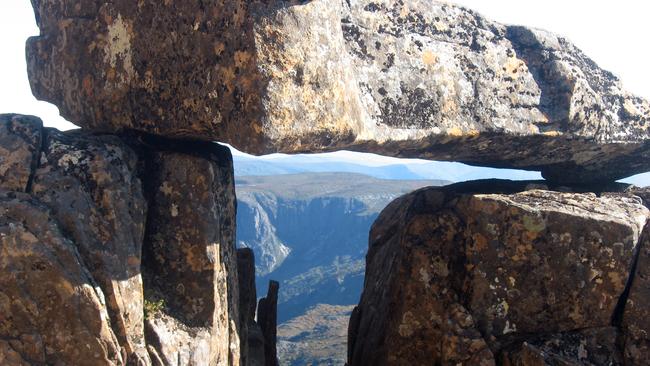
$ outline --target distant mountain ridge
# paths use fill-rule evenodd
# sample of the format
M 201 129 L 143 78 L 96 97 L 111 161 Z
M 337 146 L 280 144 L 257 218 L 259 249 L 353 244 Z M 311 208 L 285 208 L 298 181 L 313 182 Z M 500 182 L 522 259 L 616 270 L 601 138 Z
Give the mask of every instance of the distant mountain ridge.
M 317 154 L 274 154 L 263 156 L 255 156 L 244 153 L 230 147 L 233 155 L 236 176 L 246 176 L 295 174 L 309 172 L 346 172 L 363 174 L 381 179 L 414 180 L 444 180 L 454 182 L 493 178 L 515 180 L 540 180 L 542 175 L 538 172 L 508 169 L 500 169 L 472 166 L 455 162 L 430 161 L 419 159 L 405 159 L 389 157 L 368 153 L 363 153 L 348 151 L 341 151 Z M 644 173 L 621 180 L 623 182 L 633 184 L 641 187 L 650 185 L 650 173 Z

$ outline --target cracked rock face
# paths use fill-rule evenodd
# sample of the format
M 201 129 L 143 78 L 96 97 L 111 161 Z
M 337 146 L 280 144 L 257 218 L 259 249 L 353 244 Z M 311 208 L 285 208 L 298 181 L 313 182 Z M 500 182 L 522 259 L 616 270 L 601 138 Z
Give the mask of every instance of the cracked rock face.
M 398 156 L 460 161 L 480 165 L 542 170 L 548 179 L 572 183 L 588 180 L 608 181 L 650 169 L 648 121 L 650 110 L 648 102 L 624 91 L 616 77 L 603 70 L 566 39 L 544 31 L 496 23 L 462 7 L 432 1 L 381 0 L 246 1 L 242 0 L 168 1 L 33 0 L 41 36 L 29 39 L 27 46 L 29 76 L 35 96 L 59 105 L 63 116 L 83 127 L 104 131 L 139 130 L 161 135 L 223 141 L 249 153 L 324 151 L 343 148 Z
M 441 188 L 425 188 L 400 198 L 389 205 L 378 218 L 371 231 L 364 291 L 359 305 L 352 314 L 349 330 L 349 365 L 400 365 L 432 364 L 517 365 L 553 364 L 552 360 L 568 360 L 576 364 L 622 364 L 623 351 L 616 342 L 623 328 L 611 325 L 614 319 L 620 316 L 619 298 L 624 297 L 642 231 L 650 212 L 638 197 L 628 194 L 563 193 L 545 190 L 525 191 L 526 184 L 486 181 L 472 184 L 459 184 Z
M 161 312 L 151 315 L 146 323 L 148 335 L 165 364 L 199 365 L 239 365 L 239 301 L 237 271 L 237 257 L 234 245 L 235 205 L 234 182 L 231 154 L 227 148 L 216 144 L 203 143 L 204 156 L 193 155 L 186 151 L 154 151 L 147 159 L 146 173 L 148 177 L 147 188 L 151 197 L 145 242 L 144 263 L 145 296 L 155 301 L 163 300 L 166 306 Z
M 0 365 L 60 365 L 238 365 L 241 359 L 239 334 L 240 330 L 238 269 L 234 241 L 235 200 L 232 160 L 228 148 L 212 143 L 173 141 L 136 134 L 121 137 L 80 131 L 61 132 L 44 128 L 36 117 L 0 114 Z
M 647 363 L 650 352 L 650 311 L 648 305 L 648 301 L 650 301 L 650 225 L 646 225 L 642 237 L 635 274 L 632 280 L 629 295 L 626 302 L 622 320 L 622 327 L 624 331 L 625 358 L 628 364 L 633 365 L 641 365 Z
M 74 242 L 65 237 L 48 208 L 27 194 L 1 190 L 0 198 L 0 364 L 25 366 L 46 364 L 77 365 L 125 365 L 120 350 L 120 344 L 111 328 L 102 290 L 97 286 L 89 273 Z

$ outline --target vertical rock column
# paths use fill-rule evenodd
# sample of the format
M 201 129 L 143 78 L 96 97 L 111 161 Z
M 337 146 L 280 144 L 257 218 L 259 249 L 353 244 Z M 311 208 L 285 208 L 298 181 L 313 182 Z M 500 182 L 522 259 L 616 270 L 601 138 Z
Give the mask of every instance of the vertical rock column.
M 265 366 L 277 366 L 278 364 L 276 344 L 277 342 L 277 304 L 279 287 L 279 283 L 276 281 L 269 281 L 269 285 L 267 295 L 265 298 L 260 299 L 258 306 L 258 322 L 261 328 L 264 339 Z
M 146 157 L 145 182 L 151 203 L 149 211 L 144 253 L 145 305 L 153 307 L 146 320 L 147 340 L 165 364 L 197 365 L 239 365 L 239 326 L 236 255 L 233 237 L 234 233 L 235 201 L 232 159 L 227 148 L 211 143 L 182 143 L 169 141 L 168 144 L 180 147 L 174 151 L 154 151 Z
M 240 296 L 239 299 L 240 323 L 240 334 L 241 364 L 245 366 L 250 364 L 249 357 L 249 330 L 255 323 L 256 299 L 255 276 L 255 267 L 253 251 L 249 248 L 242 248 L 237 250 L 237 257 L 238 275 Z

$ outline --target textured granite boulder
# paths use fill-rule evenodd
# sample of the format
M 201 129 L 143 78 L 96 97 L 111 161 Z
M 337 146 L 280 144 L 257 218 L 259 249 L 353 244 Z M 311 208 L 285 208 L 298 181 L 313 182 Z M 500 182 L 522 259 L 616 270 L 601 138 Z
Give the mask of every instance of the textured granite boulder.
M 27 194 L 2 190 L 0 194 L 0 364 L 17 366 L 53 364 L 60 365 L 125 365 L 119 343 L 111 327 L 102 291 L 91 277 L 75 244 L 66 238 L 53 216 L 45 206 Z
M 42 139 L 41 133 L 42 125 L 41 121 L 36 118 L 19 115 L 5 114 L 0 116 L 0 186 L 8 190 L 28 192 L 33 176 L 33 172 L 38 160 L 41 147 Z
M 576 364 L 600 364 L 605 359 L 621 365 L 622 350 L 618 345 L 619 328 L 610 329 L 613 319 L 620 312 L 619 299 L 624 297 L 642 230 L 650 213 L 639 197 L 628 194 L 563 193 L 545 190 L 526 190 L 526 183 L 484 181 L 437 188 L 425 188 L 397 199 L 382 212 L 371 230 L 364 291 L 359 305 L 353 313 L 349 328 L 349 365 L 400 365 L 441 364 L 495 365 L 510 360 L 511 364 L 534 365 L 545 363 L 518 363 L 525 358 L 541 360 L 566 359 Z
M 161 135 L 223 141 L 250 153 L 322 151 L 343 148 L 399 156 L 461 161 L 479 165 L 542 170 L 546 177 L 559 181 L 611 180 L 650 169 L 648 123 L 650 108 L 648 102 L 624 91 L 616 77 L 603 70 L 567 40 L 547 32 L 493 22 L 465 8 L 433 1 L 314 0 L 310 1 L 214 0 L 169 1 L 33 0 L 41 35 L 30 39 L 27 45 L 28 67 L 33 94 L 59 106 L 63 116 L 83 127 L 104 131 L 139 130 Z
M 207 365 L 237 365 L 240 361 L 239 289 L 234 241 L 235 198 L 231 155 L 226 147 L 211 143 L 175 141 L 137 134 L 118 136 L 76 131 L 62 132 L 44 128 L 38 118 L 18 115 L 0 115 L 0 171 L 6 172 L 0 182 L 0 364 L 23 365 L 59 364 L 64 365 L 163 365 L 172 364 Z
M 53 215 L 66 235 L 77 245 L 86 266 L 103 291 L 113 329 L 130 362 L 134 364 L 149 364 L 145 343 L 143 323 L 143 288 L 141 272 L 141 261 L 142 245 L 145 229 L 147 203 L 143 194 L 142 183 L 138 176 L 137 167 L 138 158 L 132 149 L 115 136 L 95 136 L 80 131 L 64 133 L 51 129 L 43 130 L 44 140 L 31 189 L 32 195 L 51 208 Z
M 635 273 L 631 281 L 631 285 L 621 320 L 624 334 L 625 358 L 628 365 L 640 365 L 648 363 L 650 352 L 650 308 L 648 304 L 650 300 L 650 225 L 646 225 L 639 248 L 638 260 L 635 264 Z
M 514 345 L 504 349 L 498 362 L 505 366 L 571 365 L 625 365 L 616 342 L 620 334 L 616 327 L 611 327 L 591 328 L 570 332 L 533 337 L 529 340 Z
M 145 137 L 137 142 L 143 146 L 145 185 L 150 204 L 147 219 L 147 233 L 144 240 L 143 269 L 146 300 L 163 304 L 161 310 L 150 315 L 146 322 L 147 338 L 166 364 L 180 363 L 186 365 L 239 364 L 239 301 L 237 271 L 237 257 L 234 245 L 235 201 L 232 159 L 228 148 L 212 143 L 197 143 L 177 141 L 162 141 Z

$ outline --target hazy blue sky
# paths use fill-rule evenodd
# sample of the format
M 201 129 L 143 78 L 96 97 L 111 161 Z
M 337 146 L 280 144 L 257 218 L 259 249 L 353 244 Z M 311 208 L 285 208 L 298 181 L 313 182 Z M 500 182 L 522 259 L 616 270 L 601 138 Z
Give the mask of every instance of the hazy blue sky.
M 493 19 L 504 23 L 528 25 L 549 30 L 567 37 L 581 48 L 602 67 L 619 76 L 627 89 L 650 100 L 650 75 L 648 63 L 650 56 L 650 42 L 646 39 L 650 34 L 650 2 L 639 0 L 602 1 L 572 0 L 523 1 L 519 0 L 458 0 L 453 2 L 472 8 Z M 24 44 L 27 37 L 38 34 L 29 0 L 0 0 L 0 49 L 2 53 L 0 68 L 0 113 L 13 112 L 40 116 L 46 125 L 66 129 L 75 127 L 59 117 L 57 108 L 47 103 L 36 101 L 31 93 L 27 79 L 24 52 Z

